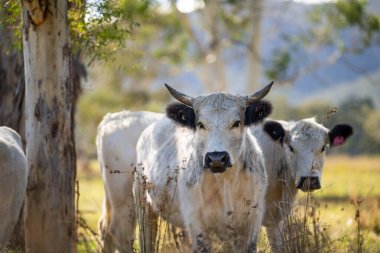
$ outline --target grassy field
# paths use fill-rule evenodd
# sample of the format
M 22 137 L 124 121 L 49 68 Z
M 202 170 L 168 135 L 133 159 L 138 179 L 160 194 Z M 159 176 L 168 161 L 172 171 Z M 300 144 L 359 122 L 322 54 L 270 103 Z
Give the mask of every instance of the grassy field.
M 318 221 L 324 225 L 330 236 L 341 248 L 336 252 L 352 252 L 354 251 L 350 246 L 355 237 L 358 223 L 355 219 L 358 209 L 360 214 L 358 218 L 363 234 L 365 252 L 380 252 L 380 156 L 376 157 L 358 156 L 360 157 L 336 156 L 332 156 L 327 158 L 322 180 L 322 185 L 323 189 L 312 194 L 312 198 L 317 202 L 317 207 Z M 103 195 L 103 188 L 99 173 L 97 162 L 93 160 L 85 170 L 80 166 L 78 174 L 79 182 L 79 210 L 91 228 L 97 232 L 97 224 L 101 211 Z M 299 195 L 301 204 L 304 201 L 306 194 L 300 193 Z

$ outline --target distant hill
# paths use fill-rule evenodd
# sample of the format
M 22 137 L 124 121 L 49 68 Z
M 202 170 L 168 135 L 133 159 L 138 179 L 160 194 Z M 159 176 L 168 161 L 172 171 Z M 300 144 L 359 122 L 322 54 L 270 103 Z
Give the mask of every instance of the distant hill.
M 289 102 L 293 104 L 298 104 L 313 100 L 326 100 L 336 105 L 350 97 L 371 97 L 379 109 L 380 107 L 380 45 L 375 45 L 358 54 L 351 54 L 345 55 L 333 65 L 328 65 L 298 79 L 293 86 L 280 88 L 273 94 L 281 94 L 286 97 Z M 303 29 L 302 26 L 306 26 L 301 22 L 305 19 L 305 14 L 313 6 L 292 2 L 288 2 L 287 15 L 294 17 L 291 19 L 284 19 L 288 22 L 276 22 L 280 26 L 279 31 L 283 31 L 283 25 L 285 31 L 290 29 L 285 27 L 299 27 L 296 29 Z M 356 29 L 348 29 L 344 34 L 343 39 L 347 44 L 354 40 L 358 40 L 358 35 Z M 375 14 L 380 15 L 380 1 L 373 0 L 368 2 L 368 9 Z M 328 54 L 331 48 L 327 47 L 318 50 L 318 57 Z M 275 22 L 269 17 L 267 23 Z M 279 1 L 273 0 L 272 3 Z
M 354 80 L 338 83 L 334 86 L 326 87 L 321 86 L 321 88 L 312 93 L 305 95 L 301 89 L 297 89 L 291 86 L 276 87 L 276 89 L 272 91 L 272 97 L 285 97 L 290 104 L 294 105 L 298 105 L 312 101 L 325 101 L 333 105 L 337 106 L 343 102 L 348 100 L 351 98 L 371 98 L 373 101 L 376 108 L 380 109 L 380 70 L 378 71 L 367 75 L 363 75 Z

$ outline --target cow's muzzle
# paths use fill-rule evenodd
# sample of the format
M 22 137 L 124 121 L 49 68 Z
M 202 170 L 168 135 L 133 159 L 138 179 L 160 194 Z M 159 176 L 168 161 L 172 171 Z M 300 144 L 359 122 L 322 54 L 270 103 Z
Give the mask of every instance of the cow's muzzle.
M 298 189 L 300 189 L 305 192 L 310 192 L 314 190 L 320 189 L 321 187 L 319 177 L 313 176 L 311 177 L 301 177 L 301 179 L 298 185 L 297 186 Z
M 227 168 L 228 167 L 232 167 L 229 154 L 227 152 L 223 151 L 224 152 L 210 152 L 206 153 L 205 157 L 204 166 L 206 169 L 210 169 L 212 173 L 220 173 L 224 172 Z

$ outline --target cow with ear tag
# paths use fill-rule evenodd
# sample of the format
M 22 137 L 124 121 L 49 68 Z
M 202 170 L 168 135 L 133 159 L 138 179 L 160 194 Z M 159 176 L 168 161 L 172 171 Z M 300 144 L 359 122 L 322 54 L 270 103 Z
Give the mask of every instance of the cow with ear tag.
M 251 96 L 245 96 L 226 93 L 217 93 L 195 97 L 191 97 L 181 93 L 166 85 L 171 95 L 180 102 L 167 106 L 167 116 L 147 127 L 141 135 L 137 144 L 137 160 L 141 167 L 135 173 L 136 177 L 134 189 L 141 235 L 140 241 L 142 252 L 154 252 L 156 221 L 158 215 L 172 224 L 186 230 L 190 237 L 194 252 L 211 252 L 212 244 L 215 240 L 231 246 L 232 252 L 256 252 L 256 244 L 264 212 L 264 198 L 267 186 L 267 178 L 262 153 L 248 127 L 261 121 L 271 113 L 272 108 L 270 103 L 261 99 L 270 91 L 273 82 Z
M 268 175 L 268 189 L 266 199 L 266 210 L 263 223 L 266 227 L 268 236 L 273 252 L 283 252 L 283 220 L 290 213 L 298 191 L 310 192 L 321 188 L 321 177 L 325 160 L 325 155 L 327 147 L 334 147 L 342 145 L 353 133 L 353 129 L 350 125 L 344 124 L 335 125 L 331 130 L 316 122 L 315 118 L 308 118 L 294 122 L 290 122 L 275 120 L 266 120 L 260 125 L 250 129 L 257 139 L 265 157 L 265 165 Z

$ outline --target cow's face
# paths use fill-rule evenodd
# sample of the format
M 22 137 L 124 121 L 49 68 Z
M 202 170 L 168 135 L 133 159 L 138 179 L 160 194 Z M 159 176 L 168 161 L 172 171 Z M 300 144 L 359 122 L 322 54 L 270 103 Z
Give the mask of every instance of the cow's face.
M 297 188 L 305 192 L 315 190 L 321 188 L 321 176 L 324 165 L 326 148 L 341 145 L 345 142 L 348 137 L 352 135 L 353 131 L 352 127 L 345 124 L 337 125 L 331 130 L 317 123 L 314 118 L 300 120 L 293 123 L 270 121 L 265 122 L 264 129 L 272 138 L 280 143 L 284 150 L 288 167 Z
M 204 168 L 209 169 L 213 172 L 217 173 L 224 172 L 227 167 L 231 167 L 235 162 L 240 152 L 243 137 L 246 130 L 244 122 L 245 119 L 244 114 L 246 106 L 246 99 L 240 96 L 224 94 L 214 94 L 206 96 L 201 96 L 194 99 L 193 106 L 195 113 L 195 132 L 197 148 L 204 158 Z
M 169 105 L 167 108 L 167 116 L 182 126 L 190 128 L 194 130 L 196 148 L 202 157 L 204 168 L 214 173 L 222 173 L 229 167 L 233 166 L 242 150 L 242 146 L 246 131 L 246 126 L 259 122 L 270 114 L 272 110 L 270 102 L 261 100 L 269 91 L 272 85 L 272 83 L 250 97 L 223 93 L 218 93 L 191 98 L 182 94 L 178 98 L 178 92 L 169 87 L 168 89 L 175 98 L 181 102 Z M 184 101 L 183 96 L 186 96 Z

